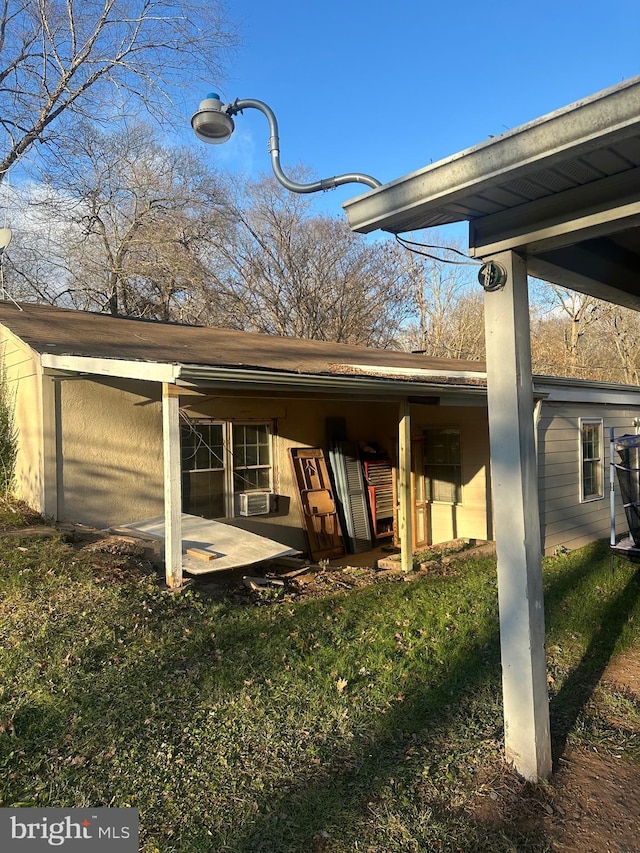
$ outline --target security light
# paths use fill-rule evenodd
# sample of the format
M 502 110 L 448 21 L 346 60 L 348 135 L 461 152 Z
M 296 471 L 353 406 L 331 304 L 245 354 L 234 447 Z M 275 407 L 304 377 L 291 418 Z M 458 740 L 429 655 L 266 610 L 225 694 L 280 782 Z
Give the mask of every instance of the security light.
M 281 169 L 277 120 L 271 108 L 263 102 L 255 99 L 244 99 L 223 105 L 218 94 L 210 93 L 200 104 L 198 109 L 191 119 L 191 124 L 197 138 L 203 142 L 211 144 L 221 144 L 229 139 L 235 127 L 232 117 L 246 109 L 252 108 L 261 111 L 267 118 L 270 130 L 269 147 L 273 171 L 278 181 L 289 191 L 299 193 L 309 193 L 331 189 L 347 183 L 361 183 L 373 189 L 382 185 L 376 179 L 366 174 L 354 173 L 345 174 L 304 184 L 293 181 L 286 176 Z
M 231 117 L 227 112 L 227 107 L 222 105 L 219 95 L 211 92 L 200 104 L 198 111 L 192 117 L 191 124 L 197 138 L 204 143 L 219 144 L 226 142 L 234 131 L 234 123 Z

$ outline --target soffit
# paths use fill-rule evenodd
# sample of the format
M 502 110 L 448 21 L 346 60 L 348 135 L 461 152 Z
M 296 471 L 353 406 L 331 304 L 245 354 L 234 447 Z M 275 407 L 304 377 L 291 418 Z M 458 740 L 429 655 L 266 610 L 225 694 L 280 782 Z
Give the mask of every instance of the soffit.
M 639 307 L 640 287 L 640 76 L 625 82 L 383 186 L 343 204 L 352 229 L 364 232 L 379 229 L 400 233 L 461 221 L 470 222 L 470 252 L 481 259 L 510 249 L 527 256 L 529 273 L 612 301 Z

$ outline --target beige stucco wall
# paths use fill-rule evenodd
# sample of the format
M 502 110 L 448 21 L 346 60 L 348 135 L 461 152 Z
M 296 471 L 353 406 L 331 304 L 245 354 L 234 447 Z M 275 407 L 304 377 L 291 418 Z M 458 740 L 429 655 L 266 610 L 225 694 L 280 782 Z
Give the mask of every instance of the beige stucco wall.
M 14 407 L 18 446 L 14 493 L 37 511 L 61 521 L 72 521 L 102 527 L 153 516 L 163 512 L 162 422 L 159 385 L 151 383 L 43 375 L 38 355 L 4 328 L 0 327 L 0 350 Z
M 158 383 L 74 377 L 57 379 L 59 399 L 58 408 L 58 520 L 77 522 L 100 527 L 123 524 L 163 514 L 163 470 L 161 388 Z
M 491 515 L 488 420 L 486 406 L 469 407 L 425 406 L 412 406 L 411 411 L 413 437 L 419 438 L 424 428 L 431 426 L 451 427 L 460 428 L 461 454 L 462 493 L 461 503 L 454 506 L 442 503 L 434 503 L 429 506 L 428 528 L 430 532 L 430 543 L 435 544 L 457 538 L 490 540 L 494 537 Z
M 37 357 L 22 343 L 6 332 L 1 339 L 9 381 L 16 387 L 16 420 L 19 432 L 18 494 L 41 513 L 47 508 L 57 519 L 102 527 L 127 523 L 163 514 L 163 462 L 161 386 L 157 383 L 90 377 L 40 377 Z M 384 402 L 216 396 L 213 390 L 209 396 L 181 395 L 181 408 L 193 416 L 224 420 L 271 420 L 275 426 L 274 492 L 279 496 L 277 511 L 265 518 L 236 519 L 233 523 L 264 534 L 297 548 L 306 548 L 290 456 L 290 448 L 326 446 L 326 419 L 345 418 L 349 440 L 375 442 L 397 465 L 398 403 Z M 463 491 L 459 507 L 434 504 L 430 507 L 431 542 L 445 541 L 456 536 L 482 539 L 491 537 L 487 464 L 489 458 L 486 407 L 411 406 L 412 436 L 418 439 L 427 425 L 455 426 L 461 428 Z M 45 497 L 44 469 L 49 490 Z
M 280 496 L 277 513 L 264 517 L 236 519 L 234 523 L 269 536 L 290 546 L 302 549 L 306 547 L 296 493 L 296 488 L 289 450 L 299 447 L 326 447 L 326 419 L 331 418 L 345 418 L 349 440 L 373 442 L 389 454 L 393 464 L 397 465 L 398 404 L 390 402 L 249 399 L 216 397 L 200 401 L 196 398 L 183 398 L 181 402 L 191 416 L 227 420 L 273 419 L 276 423 L 275 462 L 274 491 Z M 489 451 L 486 407 L 417 406 L 411 406 L 412 436 L 419 439 L 425 426 L 432 425 L 455 426 L 461 429 L 463 491 L 461 504 L 456 507 L 443 504 L 432 504 L 430 524 L 431 541 L 437 543 L 457 537 L 486 539 L 492 536 L 490 515 L 487 511 L 488 499 L 488 469 Z
M 42 437 L 43 433 L 42 416 L 42 388 L 37 355 L 25 344 L 10 333 L 4 328 L 0 326 L 0 354 L 5 366 L 10 398 L 13 402 L 18 443 L 18 451 L 14 485 L 16 496 L 23 500 L 30 506 L 39 512 L 44 512 L 43 456 Z

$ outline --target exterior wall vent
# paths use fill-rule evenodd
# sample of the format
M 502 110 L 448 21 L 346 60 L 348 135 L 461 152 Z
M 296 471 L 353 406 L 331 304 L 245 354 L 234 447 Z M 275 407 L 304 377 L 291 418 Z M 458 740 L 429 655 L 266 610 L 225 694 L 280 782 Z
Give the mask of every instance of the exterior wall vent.
M 245 517 L 268 514 L 271 509 L 271 493 L 265 491 L 257 492 L 245 492 L 239 493 L 239 515 Z

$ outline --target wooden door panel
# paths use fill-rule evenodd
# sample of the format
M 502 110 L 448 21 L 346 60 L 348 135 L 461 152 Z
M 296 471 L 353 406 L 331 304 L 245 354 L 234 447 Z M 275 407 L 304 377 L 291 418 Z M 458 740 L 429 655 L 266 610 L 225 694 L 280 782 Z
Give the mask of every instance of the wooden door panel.
M 310 554 L 314 560 L 325 559 L 345 554 L 344 544 L 335 501 L 324 453 L 321 448 L 298 448 L 290 450 L 296 481 L 299 504 L 309 543 Z

